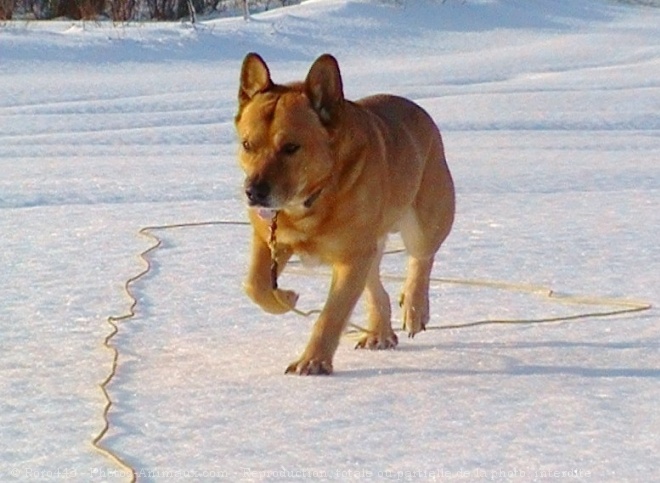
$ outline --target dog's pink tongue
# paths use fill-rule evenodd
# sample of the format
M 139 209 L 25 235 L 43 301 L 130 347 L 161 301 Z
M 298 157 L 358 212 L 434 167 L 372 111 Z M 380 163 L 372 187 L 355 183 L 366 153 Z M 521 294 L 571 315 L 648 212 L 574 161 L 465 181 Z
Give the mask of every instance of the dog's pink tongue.
M 259 217 L 265 220 L 270 221 L 274 218 L 276 212 L 277 211 L 269 208 L 257 208 L 257 213 Z

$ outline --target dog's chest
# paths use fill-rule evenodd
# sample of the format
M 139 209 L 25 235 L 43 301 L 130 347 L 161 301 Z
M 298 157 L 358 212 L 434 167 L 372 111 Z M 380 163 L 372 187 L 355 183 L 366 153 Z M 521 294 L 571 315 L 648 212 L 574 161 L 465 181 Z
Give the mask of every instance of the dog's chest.
M 305 233 L 297 230 L 282 230 L 277 236 L 277 243 L 290 247 L 294 253 L 299 259 L 302 264 L 307 267 L 314 267 L 323 264 L 328 251 L 327 241 L 322 238 L 312 237 Z
M 297 255 L 301 262 L 304 267 L 309 268 L 313 268 L 317 267 L 322 264 L 322 260 L 318 254 L 314 253 L 307 252 L 303 250 L 297 251 Z
M 343 250 L 342 239 L 338 237 L 331 231 L 320 229 L 319 224 L 312 220 L 306 220 L 296 221 L 295 224 L 286 219 L 279 227 L 276 234 L 277 243 L 289 247 L 305 266 L 316 266 L 323 264 L 331 263 Z

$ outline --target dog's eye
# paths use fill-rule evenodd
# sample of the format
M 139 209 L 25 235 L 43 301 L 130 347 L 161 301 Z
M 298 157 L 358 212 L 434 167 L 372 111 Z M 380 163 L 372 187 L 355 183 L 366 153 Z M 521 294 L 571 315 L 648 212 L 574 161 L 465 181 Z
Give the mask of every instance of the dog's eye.
M 293 143 L 287 143 L 282 147 L 281 152 L 286 155 L 292 155 L 296 153 L 299 149 L 300 145 Z
M 250 142 L 246 140 L 245 139 L 242 143 L 242 146 L 245 151 L 248 152 L 252 151 L 252 146 Z

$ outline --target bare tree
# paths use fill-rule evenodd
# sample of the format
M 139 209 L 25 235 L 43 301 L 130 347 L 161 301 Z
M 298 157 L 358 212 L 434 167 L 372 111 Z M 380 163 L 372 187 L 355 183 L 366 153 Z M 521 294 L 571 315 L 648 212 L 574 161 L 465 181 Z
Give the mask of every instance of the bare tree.
M 109 0 L 110 6 L 110 15 L 113 21 L 120 22 L 125 22 L 131 20 L 134 16 L 137 3 L 136 0 Z
M 192 0 L 186 0 L 190 18 L 191 24 L 195 25 L 197 20 L 196 15 L 196 11 Z
M 105 9 L 105 0 L 60 0 L 56 2 L 55 15 L 57 17 L 64 16 L 76 20 L 89 20 L 97 18 Z
M 13 15 L 14 4 L 14 0 L 0 0 L 0 20 L 11 20 Z

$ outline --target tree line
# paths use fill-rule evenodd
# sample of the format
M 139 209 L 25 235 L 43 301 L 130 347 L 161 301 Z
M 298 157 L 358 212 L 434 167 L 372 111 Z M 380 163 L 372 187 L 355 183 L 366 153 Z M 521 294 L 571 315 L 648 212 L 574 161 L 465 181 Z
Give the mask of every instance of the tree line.
M 94 20 L 107 19 L 118 22 L 124 22 L 136 20 L 149 20 L 168 21 L 189 18 L 193 19 L 198 15 L 206 15 L 216 13 L 235 12 L 241 12 L 245 15 L 251 10 L 262 10 L 299 3 L 301 0 L 0 0 L 0 20 L 24 19 L 47 20 L 64 17 L 75 20 Z

